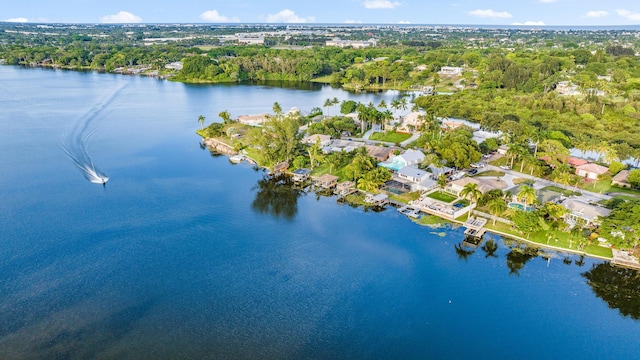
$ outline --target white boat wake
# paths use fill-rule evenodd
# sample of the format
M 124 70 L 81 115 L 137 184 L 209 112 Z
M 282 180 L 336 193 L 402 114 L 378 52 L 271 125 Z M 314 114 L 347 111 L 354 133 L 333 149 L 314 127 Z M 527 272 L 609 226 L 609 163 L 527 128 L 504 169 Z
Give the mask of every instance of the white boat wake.
M 88 152 L 88 142 L 102 123 L 102 119 L 99 115 L 113 100 L 118 93 L 127 85 L 123 84 L 110 93 L 105 99 L 92 109 L 85 116 L 81 118 L 65 131 L 62 138 L 61 145 L 66 154 L 81 171 L 84 177 L 92 183 L 105 185 L 110 179 L 106 174 L 96 167 Z

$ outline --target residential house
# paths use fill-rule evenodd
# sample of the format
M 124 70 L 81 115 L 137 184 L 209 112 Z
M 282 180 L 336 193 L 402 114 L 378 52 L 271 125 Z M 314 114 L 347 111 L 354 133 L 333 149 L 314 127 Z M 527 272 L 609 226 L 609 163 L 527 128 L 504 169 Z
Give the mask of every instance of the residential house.
M 399 180 L 404 183 L 408 183 L 411 187 L 411 191 L 424 190 L 430 190 L 437 187 L 437 181 L 431 179 L 431 174 L 426 171 L 410 166 L 406 166 L 398 171 L 397 176 Z
M 498 153 L 505 156 L 509 149 L 508 145 L 500 145 L 497 150 Z
M 622 170 L 612 178 L 612 185 L 618 186 L 620 187 L 631 188 L 631 184 L 628 182 L 628 178 L 630 171 L 625 169 L 626 170 Z
M 458 195 L 466 185 L 470 183 L 474 183 L 478 185 L 478 189 L 483 194 L 491 190 L 498 189 L 502 190 L 506 189 L 508 185 L 504 181 L 497 178 L 485 177 L 481 177 L 473 178 L 469 177 L 465 177 L 460 179 L 452 181 L 445 187 L 445 191 L 453 194 Z
M 431 178 L 437 181 L 441 174 L 442 175 L 448 176 L 454 173 L 455 169 L 444 166 L 440 167 L 436 167 L 435 165 L 431 164 L 429 165 L 428 165 L 426 170 L 431 173 Z
M 323 148 L 323 153 L 338 152 L 344 151 L 349 152 L 353 151 L 358 148 L 365 146 L 364 142 L 353 141 L 347 140 L 335 139 L 327 146 Z
M 387 204 L 388 202 L 388 195 L 384 194 L 377 194 L 375 195 L 371 194 L 367 194 L 365 198 L 365 202 L 374 205 L 379 206 L 383 206 Z
M 587 160 L 575 157 L 570 157 L 567 162 L 569 165 L 575 168 L 576 167 L 584 165 L 589 163 L 589 161 Z
M 589 164 L 584 164 L 576 167 L 576 175 L 589 179 L 597 180 L 600 175 L 607 173 L 609 169 L 607 167 L 592 163 L 587 163 Z
M 607 216 L 612 212 L 609 209 L 591 204 L 575 199 L 567 199 L 561 204 L 570 212 L 565 216 L 565 220 L 570 223 L 580 219 L 584 220 L 587 225 L 598 224 L 598 218 Z
M 269 116 L 269 114 L 264 113 L 266 114 L 246 115 L 242 115 L 238 116 L 238 122 L 251 126 L 261 126 L 268 120 Z
M 398 124 L 389 124 L 393 127 L 397 126 L 396 131 L 400 132 L 411 133 L 416 130 L 422 125 L 423 121 L 423 116 L 426 114 L 422 112 L 412 112 L 400 118 Z
M 302 182 L 308 179 L 311 173 L 311 170 L 306 168 L 299 168 L 292 172 L 294 182 Z
M 320 142 L 320 146 L 324 148 L 328 146 L 332 143 L 331 136 L 323 134 L 314 134 L 312 135 L 306 135 L 301 141 L 301 143 L 309 145 L 313 145 L 317 143 L 318 141 Z
M 573 96 L 580 95 L 581 95 L 581 93 L 577 85 L 575 85 L 568 81 L 562 81 L 556 84 L 556 92 L 561 95 Z
M 333 38 L 335 39 L 325 41 L 326 46 L 347 47 L 352 47 L 355 49 L 362 48 L 375 47 L 377 43 L 377 39 L 371 38 L 366 41 L 362 41 L 342 40 L 339 38 Z
M 337 181 L 339 177 L 334 175 L 328 174 L 324 174 L 322 175 L 317 177 L 314 182 L 315 186 L 324 188 L 325 189 L 329 189 L 334 187 L 338 185 Z
M 392 154 L 394 150 L 393 148 L 379 146 L 373 145 L 365 145 L 368 154 L 379 162 L 386 161 Z
M 438 73 L 439 75 L 448 76 L 461 76 L 465 70 L 461 67 L 443 66 Z
M 420 164 L 424 160 L 425 156 L 423 152 L 419 150 L 409 149 L 404 152 L 404 153 L 399 155 L 394 158 L 394 162 L 398 157 L 400 162 L 405 164 L 405 166 L 408 166 Z

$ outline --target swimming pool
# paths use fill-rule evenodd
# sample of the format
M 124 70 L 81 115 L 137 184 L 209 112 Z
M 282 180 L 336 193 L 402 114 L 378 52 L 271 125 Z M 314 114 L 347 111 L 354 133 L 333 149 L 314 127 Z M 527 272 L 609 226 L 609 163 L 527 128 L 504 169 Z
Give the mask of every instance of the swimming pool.
M 511 208 L 514 208 L 519 210 L 523 210 L 529 212 L 533 210 L 534 210 L 534 208 L 530 206 L 525 207 L 523 204 L 511 202 L 507 205 Z

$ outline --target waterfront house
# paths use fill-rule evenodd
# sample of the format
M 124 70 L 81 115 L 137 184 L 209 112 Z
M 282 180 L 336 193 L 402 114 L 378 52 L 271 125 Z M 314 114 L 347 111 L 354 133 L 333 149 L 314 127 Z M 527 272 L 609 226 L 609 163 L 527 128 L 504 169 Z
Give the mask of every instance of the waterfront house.
M 575 168 L 576 167 L 584 165 L 589 163 L 589 161 L 587 160 L 575 157 L 569 157 L 568 161 L 567 162 L 569 165 Z
M 251 126 L 261 126 L 268 120 L 269 116 L 269 114 L 264 114 L 246 115 L 242 115 L 238 116 L 238 122 Z
M 562 204 L 569 212 L 565 216 L 565 220 L 569 223 L 574 223 L 577 219 L 581 219 L 585 221 L 586 225 L 593 225 L 598 223 L 600 217 L 607 217 L 611 212 L 611 210 L 598 206 L 589 204 L 580 200 L 572 199 L 567 199 Z
M 631 184 L 628 182 L 628 178 L 630 171 L 625 169 L 626 170 L 622 170 L 612 178 L 612 185 L 618 186 L 620 187 L 631 188 Z
M 401 179 L 407 180 L 413 183 L 418 184 L 425 180 L 430 179 L 431 174 L 426 171 L 410 166 L 406 166 L 397 171 L 397 176 Z
M 387 204 L 388 200 L 388 195 L 384 194 L 375 194 L 377 195 L 371 194 L 367 194 L 365 198 L 365 202 L 372 205 L 379 206 L 383 206 Z
M 409 149 L 402 154 L 396 156 L 387 161 L 379 163 L 378 165 L 389 169 L 395 171 L 397 171 L 407 166 L 418 165 L 424 160 L 425 156 L 420 150 Z
M 423 118 L 426 114 L 422 112 L 412 112 L 399 118 L 399 120 L 393 124 L 389 124 L 386 130 L 391 131 L 396 125 L 396 131 L 401 132 L 407 133 L 411 133 L 420 127 L 424 121 Z
M 323 175 L 316 177 L 314 183 L 315 186 L 320 187 L 325 189 L 329 189 L 334 187 L 338 185 L 337 181 L 339 177 L 334 175 L 328 174 L 323 174 Z
M 306 168 L 299 168 L 292 172 L 294 182 L 301 182 L 306 181 L 309 177 L 311 173 L 311 170 Z
M 461 76 L 463 73 L 464 69 L 461 67 L 459 67 L 443 66 L 438 73 L 439 75 L 446 76 Z
M 285 161 L 274 165 L 274 173 L 277 174 L 283 172 L 287 170 L 289 166 L 289 163 Z
M 460 179 L 452 181 L 446 186 L 444 190 L 449 193 L 453 194 L 458 195 L 466 185 L 470 183 L 474 183 L 478 185 L 478 189 L 483 194 L 491 190 L 499 189 L 503 190 L 507 188 L 507 183 L 501 179 L 489 177 L 481 177 L 473 178 L 469 177 L 465 177 Z
M 597 180 L 600 175 L 607 173 L 609 169 L 607 167 L 592 163 L 587 163 L 589 164 L 584 164 L 576 167 L 576 175 L 589 179 Z

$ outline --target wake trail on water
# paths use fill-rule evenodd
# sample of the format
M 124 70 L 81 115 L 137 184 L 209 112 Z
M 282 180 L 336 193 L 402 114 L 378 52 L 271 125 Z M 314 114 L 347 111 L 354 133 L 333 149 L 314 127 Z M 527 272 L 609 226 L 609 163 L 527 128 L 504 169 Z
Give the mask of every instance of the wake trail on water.
M 102 124 L 103 118 L 99 116 L 104 110 L 114 99 L 117 95 L 127 84 L 122 84 L 109 93 L 103 100 L 66 129 L 62 137 L 61 146 L 65 153 L 81 171 L 84 177 L 92 183 L 101 184 L 105 184 L 110 178 L 96 166 L 88 152 L 88 144 L 90 140 Z

